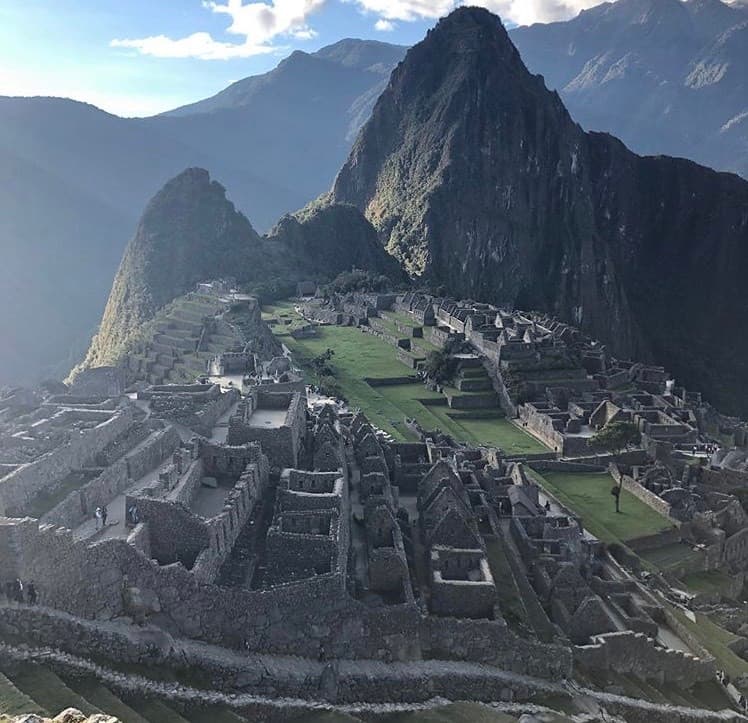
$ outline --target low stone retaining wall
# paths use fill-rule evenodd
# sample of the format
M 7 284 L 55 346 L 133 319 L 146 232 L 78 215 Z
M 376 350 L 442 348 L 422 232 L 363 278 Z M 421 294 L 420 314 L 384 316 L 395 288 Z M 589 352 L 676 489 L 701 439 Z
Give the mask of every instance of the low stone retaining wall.
M 627 475 L 623 474 L 614 462 L 608 467 L 615 481 L 619 482 L 623 478 L 623 488 L 632 494 L 650 507 L 666 517 L 670 519 L 671 506 L 656 494 L 647 489 Z
M 714 679 L 716 671 L 713 659 L 702 659 L 680 651 L 655 647 L 652 641 L 644 634 L 625 631 L 594 636 L 592 645 L 574 647 L 575 662 L 588 670 L 610 670 L 624 674 L 632 674 L 642 679 L 677 685 L 684 688 L 689 688 L 699 682 L 706 682 Z
M 381 378 L 364 377 L 364 381 L 370 386 L 374 388 L 387 386 L 406 385 L 417 383 L 420 381 L 418 377 L 414 375 L 409 375 L 408 376 Z
M 540 460 L 533 463 L 533 468 L 540 472 L 548 471 L 553 472 L 602 473 L 607 471 L 606 467 L 599 465 L 566 461 L 562 460 L 550 459 L 548 460 Z

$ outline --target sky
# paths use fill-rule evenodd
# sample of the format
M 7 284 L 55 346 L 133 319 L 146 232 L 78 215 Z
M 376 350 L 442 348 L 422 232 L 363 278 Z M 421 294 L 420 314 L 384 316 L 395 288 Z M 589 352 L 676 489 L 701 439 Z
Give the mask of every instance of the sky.
M 345 37 L 370 38 L 408 45 L 420 41 L 429 27 L 459 4 L 479 4 L 499 13 L 508 25 L 568 19 L 601 0 L 395 0 L 0 0 L 0 95 L 47 95 L 74 98 L 122 116 L 152 115 L 212 95 L 238 79 L 268 71 L 295 49 L 311 52 Z

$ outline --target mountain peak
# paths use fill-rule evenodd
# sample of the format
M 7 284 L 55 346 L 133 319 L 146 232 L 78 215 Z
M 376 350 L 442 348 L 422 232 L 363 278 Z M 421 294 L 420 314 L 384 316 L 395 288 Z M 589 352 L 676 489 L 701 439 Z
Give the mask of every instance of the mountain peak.
M 736 327 L 747 328 L 732 305 L 739 305 L 739 266 L 748 266 L 746 209 L 748 183 L 674 158 L 639 158 L 607 134 L 587 134 L 572 120 L 559 98 L 526 69 L 499 19 L 483 9 L 464 8 L 443 19 L 397 68 L 336 180 L 332 194 L 334 201 L 352 203 L 367 214 L 389 251 L 403 262 L 409 272 L 454 296 L 545 310 L 582 326 L 623 356 L 662 359 L 677 376 L 707 391 L 722 404 L 719 394 L 726 384 L 739 384 L 733 353 L 702 309 Z M 703 277 L 703 258 L 737 259 L 722 279 Z M 715 363 L 708 374 L 697 373 L 683 365 L 685 359 L 709 355 L 713 346 Z M 679 329 L 672 318 L 673 300 L 688 298 L 690 306 Z M 678 269 L 664 280 L 658 270 L 665 259 L 673 259 Z M 630 7 L 653 8 L 652 0 L 629 0 Z M 698 334 L 687 331 L 695 315 L 700 315 Z

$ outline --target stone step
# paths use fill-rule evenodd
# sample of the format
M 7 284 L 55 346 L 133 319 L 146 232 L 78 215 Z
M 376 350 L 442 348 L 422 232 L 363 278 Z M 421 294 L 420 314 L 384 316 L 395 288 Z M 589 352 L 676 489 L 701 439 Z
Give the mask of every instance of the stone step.
M 87 715 L 92 715 L 103 712 L 85 698 L 66 685 L 64 681 L 51 670 L 32 663 L 26 663 L 9 676 L 14 685 L 53 716 L 70 707 L 76 708 Z
M 191 723 L 246 723 L 247 719 L 227 708 L 208 707 L 200 710 L 191 710 L 187 713 L 182 714 L 187 716 Z
M 187 338 L 183 339 L 164 334 L 158 334 L 154 339 L 154 348 L 156 348 L 156 344 L 160 344 L 168 348 L 174 348 L 185 351 L 190 352 L 195 350 L 197 343 L 199 339 L 195 337 Z
M 67 679 L 67 684 L 87 700 L 108 714 L 117 718 L 123 723 L 150 723 L 144 718 L 131 707 L 124 702 L 118 696 L 96 680 L 88 679 Z
M 489 391 L 493 389 L 491 381 L 487 376 L 482 378 L 461 378 L 457 380 L 456 385 L 458 390 L 468 392 L 485 391 Z
M 32 714 L 43 715 L 49 712 L 22 691 L 7 677 L 0 672 L 0 719 L 4 716 L 18 716 L 24 714 Z
M 145 698 L 130 701 L 129 705 L 143 718 L 152 723 L 190 723 L 188 719 L 184 717 L 178 712 L 161 701 Z

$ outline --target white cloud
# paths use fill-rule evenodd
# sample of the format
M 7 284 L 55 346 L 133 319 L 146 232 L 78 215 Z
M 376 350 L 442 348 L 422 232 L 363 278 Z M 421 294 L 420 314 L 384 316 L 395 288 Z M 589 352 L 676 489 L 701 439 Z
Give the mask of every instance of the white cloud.
M 278 50 L 273 42 L 278 36 L 306 40 L 315 37 L 317 33 L 308 24 L 309 18 L 331 0 L 203 0 L 203 7 L 216 14 L 229 16 L 231 22 L 226 32 L 237 37 L 237 42 L 217 41 L 209 32 L 199 31 L 185 37 L 175 39 L 162 34 L 143 38 L 111 40 L 111 47 L 132 49 L 143 55 L 167 58 L 195 58 L 214 60 L 249 57 Z M 477 5 L 485 7 L 500 15 L 505 22 L 519 25 L 568 19 L 582 10 L 598 4 L 602 0 L 333 0 L 356 4 L 361 10 L 377 17 L 375 29 L 382 32 L 395 30 L 395 22 L 409 22 L 419 20 L 433 20 L 446 15 L 460 5 Z
M 436 19 L 447 14 L 459 5 L 472 5 L 485 7 L 501 16 L 504 22 L 519 24 L 530 24 L 536 22 L 548 22 L 570 18 L 576 15 L 582 10 L 598 5 L 603 0 L 354 0 L 364 11 L 376 14 L 385 21 L 407 21 Z
M 382 32 L 390 32 L 394 30 L 396 26 L 392 21 L 381 18 L 375 23 L 375 30 Z
M 543 23 L 569 19 L 578 15 L 581 10 L 587 9 L 601 4 L 602 0 L 473 0 L 465 3 L 485 7 L 501 16 L 504 21 L 514 23 L 518 25 L 527 25 L 538 22 Z
M 392 21 L 412 21 L 420 19 L 435 19 L 447 14 L 459 4 L 454 0 L 353 0 L 364 10 L 379 15 L 381 19 Z
M 109 44 L 113 47 L 133 49 L 144 55 L 168 58 L 196 58 L 208 60 L 221 60 L 246 57 L 271 52 L 276 49 L 271 41 L 280 36 L 289 36 L 299 39 L 311 39 L 317 34 L 308 24 L 308 18 L 325 4 L 328 0 L 271 0 L 267 2 L 245 2 L 241 0 L 226 0 L 222 2 L 203 1 L 203 6 L 214 13 L 227 15 L 232 21 L 226 32 L 241 38 L 240 42 L 233 43 L 216 40 L 208 32 L 196 32 L 183 38 L 175 39 L 162 35 L 136 39 L 115 39 Z

